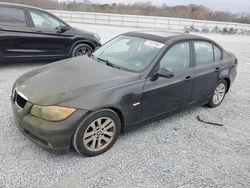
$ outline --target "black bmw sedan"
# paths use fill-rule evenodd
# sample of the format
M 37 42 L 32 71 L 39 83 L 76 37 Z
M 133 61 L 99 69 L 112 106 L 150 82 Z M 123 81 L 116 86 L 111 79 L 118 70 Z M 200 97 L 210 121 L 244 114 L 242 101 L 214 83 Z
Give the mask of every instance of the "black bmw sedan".
M 100 154 L 108 150 L 115 142 L 120 132 L 124 131 L 130 128 L 161 117 L 169 113 L 194 104 L 202 105 L 206 104 L 210 107 L 216 107 L 220 105 L 233 82 L 236 76 L 237 60 L 233 54 L 226 51 L 219 45 L 212 40 L 194 35 L 156 32 L 130 32 L 118 36 L 105 44 L 93 53 L 91 57 L 84 56 L 60 61 L 25 74 L 18 79 L 14 85 L 11 100 L 15 119 L 20 130 L 30 139 L 47 149 L 58 152 L 64 152 L 73 146 L 77 152 L 87 156 L 92 156 Z
M 0 3 L 0 62 L 20 61 L 49 60 L 58 60 L 70 57 L 85 55 L 90 55 L 95 49 L 101 45 L 99 36 L 97 34 L 91 33 L 74 28 L 52 14 L 44 10 L 33 7 L 18 4 Z

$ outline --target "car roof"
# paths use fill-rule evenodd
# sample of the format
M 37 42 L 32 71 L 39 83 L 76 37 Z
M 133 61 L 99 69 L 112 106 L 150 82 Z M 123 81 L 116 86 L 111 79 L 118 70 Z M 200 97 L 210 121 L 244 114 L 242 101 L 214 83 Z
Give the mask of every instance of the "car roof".
M 15 8 L 30 8 L 40 10 L 45 10 L 43 9 L 39 8 L 27 5 L 22 4 L 10 3 L 0 2 L 0 6 L 3 6 Z
M 132 36 L 142 38 L 159 42 L 164 43 L 172 39 L 199 39 L 204 40 L 211 41 L 211 40 L 201 36 L 189 34 L 187 33 L 175 32 L 171 32 L 163 30 L 147 30 L 142 31 L 137 31 L 129 32 L 122 34 L 125 35 Z

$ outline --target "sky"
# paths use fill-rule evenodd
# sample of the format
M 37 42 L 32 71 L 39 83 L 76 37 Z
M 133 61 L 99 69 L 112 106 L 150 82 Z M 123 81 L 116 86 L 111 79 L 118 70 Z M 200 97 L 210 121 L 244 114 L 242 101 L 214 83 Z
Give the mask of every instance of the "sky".
M 152 1 L 146 0 L 90 0 L 91 2 L 96 3 L 102 3 L 100 4 L 109 3 L 132 3 L 140 1 L 141 2 L 150 2 L 155 5 L 161 5 L 164 3 L 167 5 L 172 6 L 179 5 L 198 4 L 203 5 L 211 9 L 212 10 L 220 10 L 227 11 L 235 13 L 245 12 L 250 13 L 250 0 L 150 0 Z M 76 0 L 79 1 L 79 2 L 84 0 Z M 70 1 L 74 1 L 72 0 L 67 0 Z

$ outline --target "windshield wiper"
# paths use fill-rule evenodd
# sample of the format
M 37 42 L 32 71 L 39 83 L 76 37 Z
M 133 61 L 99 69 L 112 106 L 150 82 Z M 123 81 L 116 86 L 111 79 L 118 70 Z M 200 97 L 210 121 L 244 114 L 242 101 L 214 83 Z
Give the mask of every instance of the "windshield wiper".
M 114 68 L 120 69 L 120 67 L 112 63 L 108 60 L 107 59 L 97 58 L 97 60 L 107 63 L 105 64 Z

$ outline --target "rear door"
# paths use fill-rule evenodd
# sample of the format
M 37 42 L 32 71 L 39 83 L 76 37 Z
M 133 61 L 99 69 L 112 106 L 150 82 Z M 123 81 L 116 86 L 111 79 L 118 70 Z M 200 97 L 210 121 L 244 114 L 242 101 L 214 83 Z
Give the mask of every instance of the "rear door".
M 15 59 L 19 61 L 22 60 L 26 60 L 33 57 L 34 57 L 35 50 L 34 52 L 34 45 L 33 47 L 35 41 L 32 29 L 29 26 L 28 28 L 29 24 L 27 17 L 27 15 L 24 9 L 12 7 L 4 6 L 0 6 L 0 55 L 3 59 L 4 61 L 13 60 Z
M 71 45 L 71 37 L 73 36 L 66 31 L 64 32 L 60 32 L 60 26 L 64 24 L 58 19 L 54 16 L 44 11 L 42 11 L 35 9 L 29 9 L 29 15 L 31 20 L 34 33 L 36 38 L 36 42 L 34 47 L 37 52 L 35 56 L 47 59 L 52 58 L 63 58 L 67 56 Z
M 206 100 L 210 98 L 210 97 L 213 93 L 217 83 L 218 83 L 219 79 L 219 72 L 221 68 L 221 65 L 220 60 L 216 61 L 215 60 L 213 44 L 212 42 L 208 41 L 198 40 L 200 41 L 193 41 L 193 51 L 195 58 L 195 77 L 193 89 L 192 100 L 194 102 L 201 102 Z

